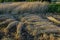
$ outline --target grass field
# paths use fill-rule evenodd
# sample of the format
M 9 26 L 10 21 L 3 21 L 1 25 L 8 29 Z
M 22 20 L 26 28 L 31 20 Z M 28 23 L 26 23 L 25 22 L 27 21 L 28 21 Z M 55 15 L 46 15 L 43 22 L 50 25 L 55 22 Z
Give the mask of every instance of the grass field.
M 6 3 L 0 3 L 0 40 L 60 40 L 60 4 L 59 3 L 53 4 L 52 4 L 45 2 L 41 3 L 43 2 L 8 2 Z

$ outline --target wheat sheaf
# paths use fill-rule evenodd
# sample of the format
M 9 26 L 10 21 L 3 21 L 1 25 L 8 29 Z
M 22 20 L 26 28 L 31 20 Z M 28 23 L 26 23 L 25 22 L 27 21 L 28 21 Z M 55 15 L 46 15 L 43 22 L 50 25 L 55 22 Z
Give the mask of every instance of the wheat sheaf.
M 35 2 L 16 2 L 12 3 L 7 3 L 9 4 L 5 3 L 1 3 L 0 6 L 0 40 L 60 40 L 60 26 L 59 28 L 60 24 L 59 21 L 60 23 L 60 21 L 55 19 L 55 14 L 54 16 L 50 15 L 52 14 L 46 13 L 47 8 L 48 9 L 47 5 L 49 5 L 47 3 Z M 56 25 L 57 23 L 59 25 Z M 56 24 L 54 24 L 55 22 Z M 44 14 L 45 13 L 47 14 Z

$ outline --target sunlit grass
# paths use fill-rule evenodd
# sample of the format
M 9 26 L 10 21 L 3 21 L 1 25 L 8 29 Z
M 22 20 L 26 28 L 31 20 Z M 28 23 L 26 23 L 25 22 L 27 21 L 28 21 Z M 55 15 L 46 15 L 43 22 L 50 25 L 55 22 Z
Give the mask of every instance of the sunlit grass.
M 52 22 L 58 22 L 60 24 L 60 21 L 57 21 L 57 19 L 53 18 L 51 16 L 50 17 L 49 16 L 46 16 L 44 15 L 44 17 L 41 15 L 42 13 L 44 14 L 45 13 L 47 14 L 46 12 L 47 12 L 49 3 L 43 2 L 42 4 L 41 2 L 13 2 L 13 3 L 6 3 L 4 4 L 2 3 L 2 4 L 0 4 L 0 11 L 2 11 L 2 13 L 1 14 L 4 14 L 5 16 L 2 16 L 0 15 L 1 17 L 0 18 L 3 18 L 4 20 L 0 20 L 0 32 L 5 32 L 1 34 L 4 34 L 4 35 L 2 35 L 3 36 L 1 40 L 20 40 L 20 37 L 24 39 L 24 36 L 29 35 L 28 38 L 29 38 L 29 36 L 32 36 L 34 40 L 60 40 L 60 36 L 58 36 L 58 35 L 60 35 L 60 34 L 58 34 L 58 35 L 54 33 L 60 33 L 60 28 Z M 24 33 L 21 34 L 24 35 L 24 36 L 21 36 L 20 32 L 21 33 L 21 29 L 22 29 L 22 27 L 24 27 L 23 31 Z M 10 32 L 11 30 L 13 30 L 13 32 Z M 5 15 L 5 14 L 9 14 L 9 15 Z M 13 30 L 13 28 L 17 28 Z M 24 35 L 24 33 L 26 34 L 26 35 Z M 27 39 L 27 40 L 30 40 L 30 39 Z M 12 17 L 14 17 L 13 19 Z M 44 17 L 46 18 L 44 19 Z M 27 32 L 27 33 L 24 32 Z M 57 35 L 57 38 L 56 35 Z M 7 19 L 5 20 L 5 19 Z M 51 21 L 51 20 L 53 20 Z M 25 27 L 25 26 L 27 26 Z M 12 27 L 14 27 L 12 28 Z M 5 34 L 7 34 L 5 35 Z M 51 5 L 51 4 L 50 4 Z M 55 9 L 55 8 L 54 8 Z M 49 9 L 50 10 L 50 9 Z M 53 11 L 53 10 L 52 10 Z M 54 11 L 55 12 L 55 11 Z M 59 11 L 60 12 L 60 11 Z M 49 14 L 48 14 L 49 15 Z M 17 18 L 17 19 L 16 19 Z M 26 30 L 26 31 L 25 30 Z M 9 33 L 10 33 L 10 34 Z M 9 35 L 8 34 L 9 34 Z

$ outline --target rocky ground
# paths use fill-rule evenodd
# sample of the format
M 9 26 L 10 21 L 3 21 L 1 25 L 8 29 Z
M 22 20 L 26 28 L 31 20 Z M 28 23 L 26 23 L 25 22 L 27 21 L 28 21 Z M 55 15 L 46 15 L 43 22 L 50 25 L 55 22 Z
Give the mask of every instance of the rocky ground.
M 51 13 L 47 12 L 48 8 L 48 4 L 50 3 L 43 2 L 45 3 L 37 2 L 15 2 L 11 3 L 0 3 L 0 40 L 60 40 L 60 15 L 57 13 Z

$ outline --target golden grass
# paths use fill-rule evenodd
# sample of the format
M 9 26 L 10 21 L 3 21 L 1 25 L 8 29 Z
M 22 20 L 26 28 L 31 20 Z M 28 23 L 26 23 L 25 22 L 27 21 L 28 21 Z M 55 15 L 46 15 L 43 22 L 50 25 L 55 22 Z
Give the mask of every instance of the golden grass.
M 49 20 L 57 24 L 60 24 L 60 21 L 59 21 L 53 17 L 50 16 L 46 18 L 50 19 Z
M 56 22 L 57 20 L 55 18 L 49 17 L 48 16 L 49 20 L 43 18 L 42 15 L 41 15 L 43 11 L 43 14 L 46 9 L 47 9 L 47 5 L 50 3 L 42 2 L 44 3 L 38 2 L 13 2 L 15 3 L 10 3 L 0 4 L 0 11 L 3 11 L 5 16 L 1 15 L 3 16 L 0 15 L 2 19 L 0 19 L 1 23 L 0 21 L 0 28 L 1 26 L 0 31 L 0 37 L 1 35 L 1 32 L 4 32 L 2 34 L 5 34 L 3 35 L 2 36 L 4 36 L 0 38 L 3 38 L 0 40 L 31 40 L 32 39 L 33 40 L 60 40 L 60 36 L 59 38 L 60 32 L 60 28 L 56 25 L 49 21 L 50 19 L 54 21 L 52 22 Z M 30 39 L 30 36 L 32 36 L 32 38 Z M 59 34 L 58 35 L 57 34 L 54 33 L 58 33 Z M 5 14 L 9 14 L 10 15 L 7 15 Z M 58 36 L 59 37 L 56 37 L 56 35 Z M 46 17 L 45 14 L 44 17 Z M 12 14 L 17 14 L 15 15 Z M 11 13 L 9 13 L 9 12 L 10 12 Z M 2 12 L 2 14 L 3 14 L 3 13 Z M 35 13 L 36 13 L 36 14 L 35 15 Z M 38 13 L 39 13 L 39 14 L 38 15 Z M 48 13 L 48 15 L 49 15 L 49 14 Z M 16 18 L 17 18 L 17 19 L 16 20 Z M 2 20 L 3 19 L 5 20 Z M 5 26 L 6 26 L 6 27 L 5 28 Z M 15 28 L 15 29 L 14 30 L 14 28 Z M 12 31 L 14 32 L 11 32 Z M 54 34 L 55 34 L 55 35 L 54 36 Z M 40 14 L 40 13 L 41 13 L 41 14 Z
M 12 14 L 18 14 L 19 11 L 21 13 L 30 11 L 29 12 L 35 12 L 36 11 L 39 12 L 37 10 L 39 10 L 41 12 L 43 10 L 43 11 L 47 9 L 47 6 L 48 4 L 46 2 L 41 3 L 41 2 L 16 2 L 16 3 L 5 3 L 5 4 L 0 4 L 0 10 L 2 10 L 5 13 L 5 12 L 8 13 L 11 12 Z M 45 8 L 44 8 L 45 7 Z M 44 10 L 43 9 L 44 9 Z

